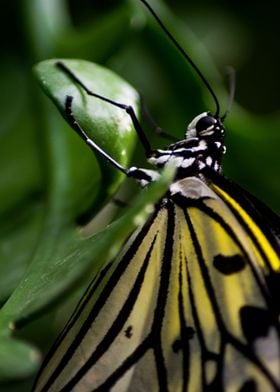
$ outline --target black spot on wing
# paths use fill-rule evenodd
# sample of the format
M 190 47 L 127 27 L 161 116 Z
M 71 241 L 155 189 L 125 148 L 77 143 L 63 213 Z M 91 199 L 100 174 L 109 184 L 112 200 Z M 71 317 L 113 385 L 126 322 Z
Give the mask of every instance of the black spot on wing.
M 257 392 L 257 386 L 254 380 L 249 380 L 245 382 L 240 389 L 239 392 Z
M 220 272 L 225 275 L 230 275 L 239 272 L 244 269 L 246 265 L 246 260 L 245 262 L 244 256 L 238 255 L 237 254 L 232 256 L 216 255 L 214 258 L 213 264 L 216 269 Z
M 258 338 L 267 336 L 269 328 L 273 325 L 270 313 L 265 309 L 260 308 L 251 306 L 243 306 L 240 310 L 240 317 L 242 329 L 245 336 L 249 343 L 253 343 Z
M 192 339 L 195 333 L 195 330 L 191 327 L 187 327 L 186 330 L 186 332 L 188 339 Z
M 181 339 L 177 339 L 173 342 L 172 347 L 174 353 L 178 353 L 182 348 L 182 343 Z
M 127 327 L 125 331 L 125 335 L 127 338 L 131 338 L 133 334 L 133 328 L 131 325 Z
M 184 349 L 185 345 L 189 344 L 188 343 L 188 340 L 192 339 L 195 333 L 195 330 L 191 327 L 186 327 L 184 332 L 182 335 L 186 339 L 179 338 L 174 341 L 172 345 L 172 348 L 174 353 L 178 353 L 180 350 Z

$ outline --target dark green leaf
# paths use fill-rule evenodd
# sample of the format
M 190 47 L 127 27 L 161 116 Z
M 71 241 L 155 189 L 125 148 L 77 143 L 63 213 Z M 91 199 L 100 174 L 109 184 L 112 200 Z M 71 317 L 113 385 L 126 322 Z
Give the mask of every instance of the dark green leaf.
M 0 339 L 0 378 L 1 382 L 13 379 L 22 379 L 32 375 L 38 367 L 40 360 L 40 356 L 38 352 L 35 348 L 28 344 L 17 340 L 6 337 L 1 336 Z M 0 389 L 4 391 L 1 386 L 0 384 Z

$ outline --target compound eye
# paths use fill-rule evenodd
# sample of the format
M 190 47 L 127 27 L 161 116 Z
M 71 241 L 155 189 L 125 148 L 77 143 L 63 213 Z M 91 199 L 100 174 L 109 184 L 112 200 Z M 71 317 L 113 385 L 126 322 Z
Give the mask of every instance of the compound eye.
M 214 127 L 217 121 L 215 118 L 209 115 L 207 115 L 199 119 L 196 125 L 196 129 L 198 133 L 199 134 L 204 132 L 205 131 L 210 131 L 215 128 Z

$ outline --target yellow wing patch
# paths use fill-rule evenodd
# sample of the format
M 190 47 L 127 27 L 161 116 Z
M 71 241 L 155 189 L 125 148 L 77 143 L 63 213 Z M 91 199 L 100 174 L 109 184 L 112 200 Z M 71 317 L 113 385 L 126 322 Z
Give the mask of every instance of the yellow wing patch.
M 269 261 L 271 266 L 276 272 L 280 272 L 280 261 L 279 254 L 277 254 L 269 242 L 266 237 L 257 225 L 253 220 L 241 206 L 231 196 L 216 185 L 213 185 L 215 192 L 228 202 L 232 207 L 248 226 L 251 231 L 257 240 L 261 248 Z M 265 262 L 262 265 L 263 268 L 266 268 Z

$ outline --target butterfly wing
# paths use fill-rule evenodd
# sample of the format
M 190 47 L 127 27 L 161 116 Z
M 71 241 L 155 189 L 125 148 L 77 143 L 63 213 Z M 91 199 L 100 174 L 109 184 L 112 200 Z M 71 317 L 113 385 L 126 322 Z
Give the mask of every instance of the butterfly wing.
M 195 178 L 196 188 L 194 192 L 194 181 L 187 177 L 180 186 L 183 193 L 178 201 L 174 198 L 167 198 L 161 202 L 148 222 L 132 236 L 117 259 L 104 268 L 90 286 L 64 330 L 46 359 L 36 383 L 35 391 L 155 391 L 177 391 L 224 390 L 228 391 L 247 390 L 276 391 L 280 388 L 280 366 L 279 327 L 275 302 L 270 285 L 271 277 L 278 276 L 280 261 L 274 242 L 269 241 L 267 229 L 248 213 L 243 202 L 235 198 L 226 181 L 213 181 L 209 186 Z
M 187 200 L 180 221 L 186 223 L 182 236 L 186 240 L 182 242 L 184 259 L 183 265 L 188 277 L 188 291 L 186 309 L 190 310 L 189 320 L 199 339 L 200 358 L 199 365 L 201 370 L 202 390 L 209 390 L 244 391 L 246 386 L 251 390 L 278 391 L 280 387 L 280 350 L 278 310 L 271 284 L 272 279 L 279 279 L 280 262 L 279 254 L 267 238 L 265 232 L 247 212 L 241 204 L 216 183 L 210 185 L 216 195 L 193 200 Z M 189 390 L 199 390 L 198 378 Z
M 280 218 L 262 202 L 233 182 L 216 173 L 212 173 L 212 180 L 214 177 L 215 190 L 229 207 L 232 212 L 246 229 L 249 237 L 253 239 L 256 245 L 263 254 L 262 259 L 265 264 L 264 269 L 266 278 L 266 282 L 273 300 L 277 312 L 280 313 L 280 268 L 279 264 L 280 248 Z
M 112 263 L 106 266 L 92 283 L 61 335 L 47 357 L 44 363 L 34 391 L 77 391 L 108 390 L 114 384 L 118 390 L 128 390 L 132 379 L 136 379 L 140 391 L 143 385 L 140 374 L 146 374 L 143 380 L 145 386 L 153 390 L 157 379 L 155 361 L 151 353 L 152 339 L 151 333 L 152 325 L 155 321 L 155 311 L 160 283 L 160 273 L 167 233 L 167 213 L 165 209 L 160 209 L 151 218 L 143 228 L 133 235 L 117 259 Z

